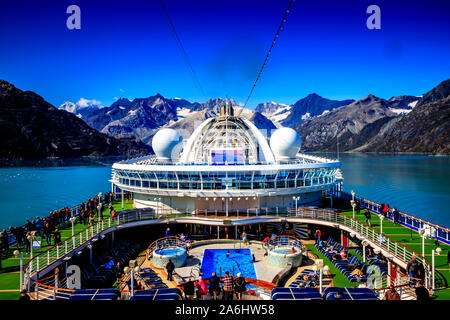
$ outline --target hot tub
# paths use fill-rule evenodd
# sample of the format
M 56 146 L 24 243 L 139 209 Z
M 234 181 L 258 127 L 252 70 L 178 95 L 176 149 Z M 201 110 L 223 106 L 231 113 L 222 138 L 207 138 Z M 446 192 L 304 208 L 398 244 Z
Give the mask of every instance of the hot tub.
M 292 264 L 292 266 L 297 267 L 301 265 L 302 261 L 302 255 L 301 248 L 295 246 L 295 253 L 291 253 L 292 251 L 292 246 L 277 246 L 272 249 L 268 251 L 268 260 L 269 264 L 276 267 L 285 268 L 288 264 Z
M 157 268 L 165 268 L 166 264 L 168 263 L 169 259 L 174 263 L 175 267 L 181 267 L 185 266 L 187 257 L 187 252 L 185 248 L 173 246 L 174 247 L 169 247 L 156 249 L 153 253 L 152 262 L 153 260 L 153 265 Z

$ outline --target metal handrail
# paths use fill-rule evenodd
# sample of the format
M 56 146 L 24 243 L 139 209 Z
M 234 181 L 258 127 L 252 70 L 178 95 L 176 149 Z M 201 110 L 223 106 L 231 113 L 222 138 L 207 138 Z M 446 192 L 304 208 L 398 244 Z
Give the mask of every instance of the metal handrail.
M 447 233 L 447 242 L 448 240 L 448 233 L 450 233 L 450 228 L 446 227 L 418 217 L 399 211 L 399 215 L 404 217 L 406 223 L 406 218 L 413 220 L 426 225 L 432 226 L 437 229 L 441 230 Z M 381 208 L 381 204 L 355 195 L 354 198 L 355 200 L 359 200 L 362 207 L 364 203 L 370 204 L 373 207 L 371 208 L 367 206 L 365 207 L 377 213 L 380 213 L 380 210 L 375 210 L 374 207 Z M 346 192 L 342 191 L 334 191 L 332 196 L 336 196 L 348 200 L 352 199 L 352 195 Z M 331 194 L 331 192 L 326 192 L 327 194 Z M 413 225 L 410 226 L 414 227 Z

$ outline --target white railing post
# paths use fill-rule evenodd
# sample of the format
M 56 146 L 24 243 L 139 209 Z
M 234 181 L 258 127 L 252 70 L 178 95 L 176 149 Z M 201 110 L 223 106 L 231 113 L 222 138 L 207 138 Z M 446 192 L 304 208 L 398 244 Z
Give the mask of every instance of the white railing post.
M 68 250 L 68 244 L 66 240 L 65 242 L 65 254 L 67 254 Z
M 51 264 L 50 263 L 50 252 L 51 251 L 47 250 L 47 265 Z
M 56 248 L 56 259 L 60 258 L 59 257 L 59 245 L 57 245 Z

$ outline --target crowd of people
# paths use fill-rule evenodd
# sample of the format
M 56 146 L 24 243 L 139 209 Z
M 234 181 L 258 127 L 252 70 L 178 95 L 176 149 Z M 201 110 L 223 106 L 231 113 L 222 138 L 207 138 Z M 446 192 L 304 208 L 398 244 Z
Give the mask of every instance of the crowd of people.
M 188 277 L 185 282 L 181 284 L 186 299 L 191 300 L 195 298 L 198 300 L 204 300 L 208 294 L 210 295 L 213 300 L 218 300 L 221 293 L 222 293 L 222 300 L 233 300 L 235 295 L 237 300 L 241 300 L 243 293 L 247 291 L 246 285 L 249 284 L 239 272 L 234 279 L 230 274 L 229 271 L 225 271 L 225 277 L 219 278 L 214 271 L 209 279 L 205 279 L 201 276 L 199 276 L 196 281 L 193 277 Z
M 396 207 L 392 208 L 389 207 L 389 204 L 382 203 L 379 208 L 379 213 L 385 217 L 383 218 L 387 218 L 391 213 L 393 222 L 396 224 L 400 223 L 399 219 L 400 215 L 399 211 Z M 365 221 L 367 225 L 371 226 L 371 213 L 370 209 L 366 208 L 365 212 L 364 210 Z M 360 201 L 361 200 L 356 200 L 355 209 L 357 214 L 360 214 L 362 207 Z
M 45 240 L 47 246 L 56 245 L 61 243 L 61 235 L 60 228 L 67 224 L 73 213 L 67 206 L 58 210 L 51 211 L 46 217 L 41 217 L 37 216 L 32 220 L 27 220 L 25 225 L 16 227 L 10 226 L 9 228 L 10 236 L 4 228 L 0 233 L 0 257 L 7 258 L 10 252 L 11 235 L 13 236 L 17 247 L 25 246 L 25 252 L 29 254 L 31 246 L 31 242 L 34 237 L 40 237 Z M 108 205 L 110 217 L 116 214 L 112 204 L 114 197 L 114 193 L 110 192 L 105 194 L 100 200 L 98 196 L 94 197 L 85 202 L 81 203 L 77 218 L 80 223 L 85 224 L 94 225 L 96 215 L 100 221 L 103 217 L 103 211 L 106 205 Z

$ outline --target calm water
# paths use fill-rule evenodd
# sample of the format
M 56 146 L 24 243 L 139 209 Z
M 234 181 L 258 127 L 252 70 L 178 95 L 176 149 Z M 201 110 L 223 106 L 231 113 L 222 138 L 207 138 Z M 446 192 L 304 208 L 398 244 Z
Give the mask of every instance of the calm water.
M 344 178 L 344 190 L 349 192 L 353 189 L 356 194 L 379 203 L 385 202 L 391 207 L 396 206 L 399 210 L 431 221 L 446 227 L 450 227 L 450 157 L 409 156 L 372 155 L 362 154 L 341 154 L 342 170 Z
M 450 214 L 448 207 L 450 200 L 450 157 L 368 155 L 362 154 L 341 154 L 342 169 L 344 176 L 344 190 L 349 191 L 353 189 L 357 194 L 377 202 L 385 202 L 391 206 L 396 206 L 400 210 L 424 218 L 445 226 L 450 226 Z M 111 190 L 111 186 L 108 181 L 111 177 L 111 166 L 118 158 L 84 159 L 44 160 L 37 162 L 0 162 L 0 228 L 24 223 L 28 219 L 48 214 L 49 211 L 65 206 L 76 205 L 99 193 Z
M 4 167 L 4 162 L 0 168 L 0 227 L 4 228 L 13 225 L 24 224 L 26 220 L 40 216 L 48 215 L 49 211 L 61 208 L 66 206 L 71 207 L 87 200 L 100 192 L 104 193 L 111 190 L 111 185 L 108 181 L 111 177 L 111 165 L 117 159 L 77 159 L 55 160 L 42 160 L 37 163 L 26 162 L 8 163 L 12 167 Z

